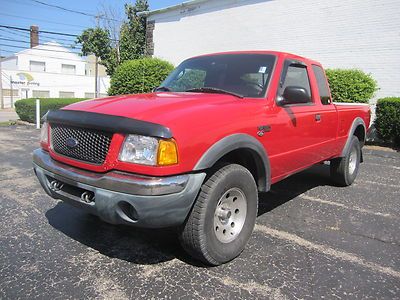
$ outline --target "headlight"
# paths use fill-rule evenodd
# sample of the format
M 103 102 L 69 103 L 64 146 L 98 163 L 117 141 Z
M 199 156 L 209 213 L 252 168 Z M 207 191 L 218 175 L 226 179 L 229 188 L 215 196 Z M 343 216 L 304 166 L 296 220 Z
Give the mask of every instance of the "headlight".
M 156 166 L 157 165 L 163 166 L 170 165 L 178 163 L 177 148 L 175 142 L 172 140 L 160 140 L 156 139 L 156 138 L 138 135 L 128 135 L 125 140 L 120 153 L 119 158 L 120 161 L 135 163 L 139 164 Z
M 40 136 L 40 143 L 43 144 L 48 144 L 48 123 L 46 122 L 45 121 L 42 125 Z

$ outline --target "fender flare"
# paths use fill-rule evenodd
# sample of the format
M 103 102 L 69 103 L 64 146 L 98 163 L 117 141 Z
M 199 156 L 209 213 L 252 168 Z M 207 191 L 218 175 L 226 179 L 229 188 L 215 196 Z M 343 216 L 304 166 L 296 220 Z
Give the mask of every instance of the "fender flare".
M 348 133 L 347 140 L 343 149 L 341 153 L 340 157 L 345 157 L 347 154 L 349 150 L 352 137 L 354 134 L 358 126 L 360 125 L 363 127 L 364 131 L 364 137 L 366 137 L 366 127 L 365 123 L 363 119 L 359 117 L 357 117 L 353 122 Z
M 259 178 L 258 181 L 258 190 L 264 192 L 269 191 L 271 183 L 271 179 L 270 162 L 266 151 L 263 145 L 255 138 L 247 134 L 233 134 L 223 138 L 214 144 L 204 153 L 195 166 L 193 170 L 196 171 L 210 168 L 220 159 L 225 155 L 234 150 L 243 149 L 249 150 L 256 162 L 257 173 Z

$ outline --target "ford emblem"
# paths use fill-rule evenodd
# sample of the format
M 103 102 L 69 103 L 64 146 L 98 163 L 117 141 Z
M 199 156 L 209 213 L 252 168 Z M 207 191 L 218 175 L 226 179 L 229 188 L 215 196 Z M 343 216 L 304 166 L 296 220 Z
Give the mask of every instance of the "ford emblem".
M 74 138 L 71 137 L 67 139 L 66 142 L 66 146 L 71 149 L 72 149 L 78 146 L 79 142 Z

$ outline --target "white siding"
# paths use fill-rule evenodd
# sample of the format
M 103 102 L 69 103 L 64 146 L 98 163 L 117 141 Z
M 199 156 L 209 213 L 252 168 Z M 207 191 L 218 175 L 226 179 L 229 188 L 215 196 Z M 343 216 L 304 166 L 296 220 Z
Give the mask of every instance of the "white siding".
M 32 97 L 46 97 L 57 98 L 61 96 L 83 98 L 87 92 L 94 92 L 95 84 L 95 78 L 92 76 L 85 76 L 85 60 L 76 54 L 71 52 L 66 48 L 54 43 L 48 43 L 31 49 L 27 49 L 19 52 L 12 57 L 6 58 L 2 60 L 2 80 L 3 88 L 7 94 L 11 94 L 11 87 L 14 92 L 13 102 L 21 98 Z M 108 89 L 110 80 L 108 76 L 99 77 L 99 89 L 100 95 L 105 95 Z M 11 96 L 4 95 L 4 101 L 5 107 L 11 107 Z M 43 69 L 43 65 L 36 63 L 31 64 L 32 61 L 45 63 L 45 69 Z
M 400 19 L 398 15 L 400 11 L 400 0 L 357 0 L 341 1 L 337 0 L 325 1 L 312 0 L 296 1 L 285 0 L 273 1 L 249 0 L 218 0 L 203 3 L 149 16 L 149 20 L 155 20 L 154 41 L 154 56 L 163 58 L 177 64 L 184 59 L 195 55 L 220 51 L 264 49 L 290 52 L 318 60 L 327 68 L 358 68 L 373 75 L 380 87 L 376 98 L 395 95 L 400 97 Z

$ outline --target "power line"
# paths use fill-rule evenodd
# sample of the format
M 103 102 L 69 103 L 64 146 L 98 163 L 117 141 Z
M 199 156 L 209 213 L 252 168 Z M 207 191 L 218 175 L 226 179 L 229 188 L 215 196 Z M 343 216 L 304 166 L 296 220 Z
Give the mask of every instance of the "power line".
M 55 8 L 66 11 L 83 15 L 92 17 L 96 17 L 96 15 L 94 14 L 89 13 L 80 11 L 74 10 L 59 6 L 60 5 L 55 5 L 46 3 L 38 0 L 30 0 L 33 2 L 39 3 L 39 4 L 54 8 Z
M 56 35 L 67 36 L 73 37 L 77 37 L 79 35 L 65 33 L 50 31 L 38 30 L 39 33 L 44 33 Z M 27 31 L 29 32 L 32 30 L 30 29 L 13 26 L 5 25 L 0 25 L 1 28 L 5 28 L 17 30 L 23 31 Z
M 30 20 L 46 22 L 46 23 L 50 23 L 55 24 L 69 26 L 79 28 L 86 28 L 86 27 L 73 24 L 63 23 L 57 22 L 41 19 L 25 17 L 14 15 L 10 14 L 0 13 L 0 15 L 7 16 L 15 18 Z
M 0 30 L 7 34 L 13 35 L 12 36 L 12 37 L 16 36 L 25 38 L 29 40 L 30 38 L 30 33 L 28 32 L 17 32 L 16 30 L 10 29 L 6 29 L 0 28 Z M 50 42 L 55 41 L 55 38 L 58 41 L 62 41 L 69 42 L 74 44 L 76 40 L 66 39 L 58 37 L 51 36 L 51 38 L 44 34 L 41 34 L 39 38 L 43 41 L 46 42 Z
M 74 37 L 78 37 L 79 35 L 72 34 L 59 32 L 42 30 L 38 30 L 38 33 L 56 35 L 67 36 Z M 31 29 L 24 28 L 20 27 L 5 25 L 0 25 L 0 29 L 3 28 L 5 28 L 11 30 L 16 30 L 24 32 L 31 32 Z M 109 41 L 118 42 L 118 40 L 109 38 L 111 39 Z M 62 40 L 64 39 L 58 38 L 56 38 Z
M 27 29 L 23 31 L 17 30 L 19 29 L 5 28 L 0 28 L 0 30 L 8 34 L 16 35 L 17 36 L 24 37 L 29 39 L 30 37 L 30 29 Z M 55 36 L 51 35 L 51 38 L 55 38 L 58 40 L 60 40 L 74 43 L 75 41 L 75 39 L 68 39 L 57 37 L 53 37 Z M 48 38 L 48 35 L 44 33 L 43 32 L 40 36 L 41 40 L 44 36 L 44 38 Z
M 0 28 L 0 30 L 8 34 L 12 34 L 17 36 L 29 38 L 30 34 L 31 33 L 25 32 L 15 32 L 15 30 Z
M 53 41 L 55 40 L 53 39 L 55 39 L 66 42 L 75 43 L 75 40 L 66 39 L 58 37 L 48 36 L 43 34 L 39 36 L 39 39 L 44 39 L 42 40 L 46 42 Z
M 16 45 L 2 44 L 0 42 L 0 46 L 7 47 L 23 49 L 29 49 L 41 51 L 56 52 L 62 53 L 75 54 L 79 55 L 79 53 L 78 52 L 68 51 L 55 50 L 45 49 L 32 48 L 28 48 L 21 46 Z
M 61 46 L 65 48 L 76 49 L 81 49 L 81 47 L 75 47 L 70 45 L 58 44 L 60 45 L 43 44 L 37 44 L 40 45 L 51 47 L 57 47 Z M 30 42 L 21 40 L 15 39 L 4 38 L 0 37 L 0 40 L 3 40 L 8 41 L 21 43 L 30 44 Z
M 95 17 L 99 18 L 113 21 L 117 22 L 121 22 L 121 20 L 111 19 L 113 18 L 107 18 L 101 15 L 98 15 L 91 13 L 84 12 L 67 8 L 63 7 L 58 5 L 50 4 L 37 0 L 30 0 L 33 2 L 38 3 L 42 5 L 58 9 L 65 11 L 82 15 L 91 17 Z

